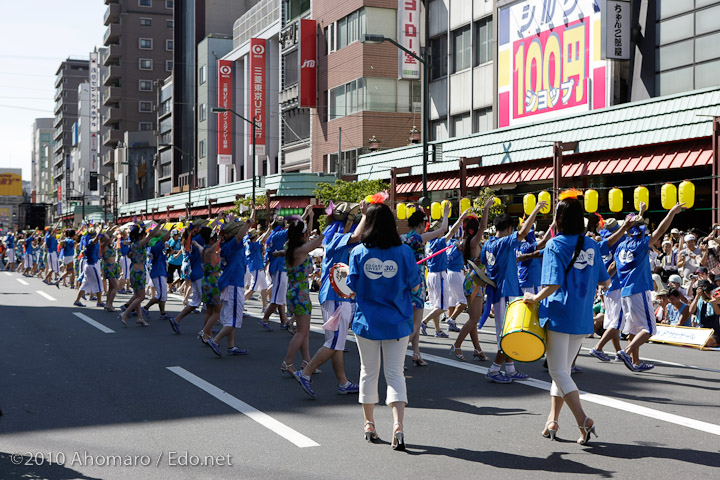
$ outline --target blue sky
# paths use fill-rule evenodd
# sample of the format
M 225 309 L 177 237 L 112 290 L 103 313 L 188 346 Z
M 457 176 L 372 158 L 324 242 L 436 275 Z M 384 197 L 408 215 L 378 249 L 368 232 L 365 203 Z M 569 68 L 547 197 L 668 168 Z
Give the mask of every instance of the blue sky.
M 32 124 L 35 118 L 53 117 L 55 73 L 61 62 L 69 56 L 86 58 L 96 45 L 101 45 L 104 32 L 103 17 L 106 7 L 103 0 L 37 0 L 3 1 L 0 11 L 0 168 L 22 168 L 24 180 L 31 180 Z

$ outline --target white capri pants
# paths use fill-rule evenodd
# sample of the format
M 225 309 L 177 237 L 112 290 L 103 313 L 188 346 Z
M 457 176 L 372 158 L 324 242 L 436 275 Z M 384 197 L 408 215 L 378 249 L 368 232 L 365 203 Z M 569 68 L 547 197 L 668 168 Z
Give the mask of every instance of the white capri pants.
M 223 327 L 230 326 L 230 327 L 241 328 L 243 319 L 244 301 L 244 287 L 240 286 L 234 286 L 230 285 L 223 290 L 220 298 L 222 302 L 220 316 L 220 320 Z
M 32 268 L 34 263 L 34 259 L 32 254 L 24 254 L 24 258 L 25 266 L 26 269 L 30 269 Z
M 59 273 L 59 269 L 58 256 L 57 252 L 49 252 L 48 255 L 48 263 L 51 270 L 56 273 Z
M 154 298 L 162 302 L 167 302 L 167 296 L 168 292 L 167 277 L 165 276 L 160 276 L 152 278 L 152 283 L 156 291 L 156 293 Z
M 122 279 L 125 280 L 129 280 L 130 276 L 130 271 L 132 267 L 132 263 L 128 256 L 122 256 L 120 257 L 120 261 L 122 272 Z
M 655 316 L 652 307 L 652 301 L 650 291 L 645 292 L 633 294 L 628 297 L 622 297 L 621 301 L 622 309 L 626 322 L 623 330 L 623 334 L 636 335 L 643 331 L 648 332 L 651 336 L 657 332 Z
M 448 270 L 447 273 L 447 279 L 449 295 L 448 302 L 448 306 L 453 307 L 461 304 L 465 305 L 467 302 L 464 292 L 464 284 L 465 276 L 463 272 L 452 271 Z
M 448 310 L 449 306 L 449 289 L 447 277 L 447 273 L 444 271 L 442 272 L 429 272 L 427 276 L 427 288 L 430 304 L 434 309 Z
M 191 297 L 189 301 L 189 306 L 197 308 L 201 306 L 202 302 L 202 278 L 191 282 L 192 288 Z
M 100 273 L 100 269 L 94 264 L 86 264 L 84 270 L 84 279 L 81 285 L 80 289 L 88 293 L 98 293 L 102 292 L 102 282 Z
M 547 330 L 546 347 L 547 345 L 547 360 L 549 372 L 552 380 L 550 395 L 556 397 L 562 397 L 578 389 L 571 377 L 571 366 L 582 344 L 584 334 L 575 335 L 556 332 L 551 330 Z
M 374 404 L 379 402 L 378 384 L 382 351 L 385 378 L 387 385 L 386 404 L 389 405 L 395 402 L 402 402 L 407 403 L 407 392 L 404 371 L 404 359 L 406 355 L 409 336 L 398 339 L 384 340 L 372 340 L 356 335 L 356 339 L 359 351 L 361 363 L 359 386 L 359 402 L 363 404 Z
M 501 297 L 497 302 L 493 303 L 493 309 L 495 322 L 496 334 L 496 340 L 498 349 L 500 349 L 500 342 L 504 325 L 506 311 L 507 307 L 511 302 L 518 297 Z M 513 360 L 508 359 L 507 362 L 511 362 Z
M 329 321 L 331 317 L 338 309 L 342 309 L 337 331 L 324 330 L 325 334 L 325 341 L 323 346 L 329 349 L 341 351 L 345 348 L 349 325 L 354 316 L 355 308 L 355 304 L 351 302 L 343 301 L 326 300 L 321 305 L 323 322 Z
M 14 264 L 15 262 L 15 253 L 14 248 L 8 248 L 6 251 L 6 256 L 8 260 L 8 263 Z
M 621 289 L 618 289 L 608 292 L 604 295 L 605 311 L 605 315 L 603 325 L 603 329 L 609 329 L 611 328 L 619 330 L 623 330 L 625 325 L 624 314 L 622 308 Z
M 256 270 L 254 271 L 249 271 L 249 280 L 245 282 L 249 287 L 250 290 L 255 292 L 258 291 L 262 292 L 268 288 L 267 281 L 267 276 L 264 270 Z
M 272 291 L 270 303 L 278 305 L 285 305 L 287 301 L 287 284 L 288 282 L 287 273 L 283 271 L 278 271 L 271 275 L 272 281 Z

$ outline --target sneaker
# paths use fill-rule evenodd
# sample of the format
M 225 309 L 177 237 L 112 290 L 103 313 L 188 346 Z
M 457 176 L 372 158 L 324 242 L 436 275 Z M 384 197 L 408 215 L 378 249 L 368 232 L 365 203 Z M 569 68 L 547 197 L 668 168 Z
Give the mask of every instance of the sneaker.
M 574 374 L 578 373 L 582 373 L 582 368 L 577 366 L 572 366 L 570 371 L 571 375 Z
M 502 384 L 512 383 L 512 379 L 503 372 L 502 371 L 492 372 L 489 369 L 486 374 L 486 378 L 496 383 L 504 383 Z
M 76 301 L 72 304 L 75 306 L 81 307 L 85 307 L 86 306 L 79 301 Z
M 145 317 L 149 317 L 150 315 L 150 313 L 148 309 L 144 307 L 141 307 L 142 312 Z
M 654 368 L 654 365 L 643 362 L 639 363 L 641 364 L 634 364 L 635 371 L 641 372 L 650 370 Z
M 174 317 L 167 317 L 167 319 L 170 323 L 172 330 L 176 333 L 174 334 L 180 335 L 181 333 L 179 328 L 179 324 L 176 321 Z
M 443 338 L 447 338 L 449 337 L 448 334 L 443 331 L 438 331 L 435 333 L 435 337 Z
M 617 353 L 616 352 L 614 359 L 615 362 L 621 362 L 623 361 Z
M 274 327 L 270 326 L 268 322 L 263 322 L 261 319 L 258 323 L 261 327 L 267 331 L 272 332 L 274 331 Z
M 525 374 L 516 370 L 513 373 L 509 374 L 506 371 L 506 376 L 514 380 L 524 380 L 530 378 L 529 374 Z
M 222 353 L 221 353 L 218 345 L 212 338 L 207 340 L 207 345 L 209 345 L 213 351 L 218 357 L 222 357 Z
M 423 336 L 427 336 L 427 325 L 423 322 L 421 322 L 420 329 L 421 329 L 421 333 Z
M 288 328 L 289 322 L 288 322 L 284 324 L 282 324 L 280 325 L 280 329 L 283 330 L 288 330 Z
M 449 319 L 449 317 L 445 314 L 444 313 L 441 319 L 441 322 L 447 322 Z
M 598 350 L 594 348 L 590 350 L 589 354 L 603 362 L 609 362 L 611 359 L 609 355 L 605 354 L 602 350 Z
M 250 352 L 246 349 L 241 349 L 238 347 L 233 347 L 228 349 L 227 350 L 227 354 L 230 355 L 246 355 Z
M 448 319 L 447 322 L 448 326 L 448 330 L 454 332 L 460 332 L 461 330 L 457 325 L 454 319 Z
M 631 371 L 637 371 L 634 365 L 630 356 L 623 350 L 617 352 L 617 356 L 621 359 L 627 368 Z
M 338 385 L 337 392 L 339 395 L 343 395 L 359 393 L 359 385 L 348 381 L 346 385 Z
M 120 308 L 121 312 L 125 312 L 126 311 L 128 307 L 127 306 L 123 304 Z
M 312 389 L 311 382 L 310 378 L 306 378 L 300 371 L 293 372 L 293 374 L 296 379 L 300 384 L 303 389 L 309 396 L 314 397 L 316 396 L 315 392 Z
M 100 308 L 101 308 L 105 307 L 105 303 L 104 302 L 100 302 L 95 305 Z

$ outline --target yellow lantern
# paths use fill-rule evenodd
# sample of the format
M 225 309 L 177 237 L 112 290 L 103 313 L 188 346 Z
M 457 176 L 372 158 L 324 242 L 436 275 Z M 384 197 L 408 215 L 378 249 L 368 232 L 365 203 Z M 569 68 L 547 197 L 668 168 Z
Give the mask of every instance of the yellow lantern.
M 406 215 L 408 219 L 415 213 L 416 209 L 417 208 L 413 205 L 408 205 L 406 209 Z
M 470 208 L 471 208 L 471 200 L 468 198 L 462 198 L 460 201 L 460 213 L 464 212 Z
M 584 194 L 584 203 L 585 209 L 587 213 L 593 213 L 597 212 L 598 208 L 599 200 L 599 195 L 597 191 L 593 189 L 587 189 Z
M 433 220 L 437 220 L 441 218 L 442 217 L 442 213 L 441 206 L 439 202 L 433 202 L 431 205 L 431 217 Z
M 494 197 L 494 206 L 500 206 L 502 202 L 500 198 L 498 197 Z
M 445 213 L 444 212 L 447 204 L 450 210 L 449 216 L 450 215 L 451 217 L 452 213 L 452 205 L 450 201 L 448 200 L 443 200 L 441 203 L 441 213 Z
M 667 183 L 662 186 L 661 191 L 661 204 L 664 209 L 669 210 L 677 203 L 677 187 L 673 184 Z
M 691 208 L 694 206 L 695 194 L 695 187 L 693 183 L 686 180 L 681 182 L 678 189 L 678 195 L 679 203 L 685 203 L 684 208 Z
M 640 210 L 640 203 L 645 203 L 647 209 L 649 205 L 649 192 L 647 188 L 641 185 L 636 187 L 634 191 L 634 206 L 636 210 Z
M 609 192 L 608 197 L 609 207 L 611 211 L 616 213 L 621 211 L 623 207 L 623 195 L 622 190 L 616 188 L 612 188 Z
M 407 218 L 407 206 L 403 203 L 398 203 L 396 207 L 397 217 L 399 220 L 403 220 Z
M 538 195 L 538 201 L 542 202 L 546 202 L 545 207 L 540 210 L 540 213 L 545 214 L 550 213 L 552 206 L 552 197 L 550 193 L 546 191 L 541 191 Z
M 537 201 L 535 195 L 531 193 L 527 193 L 523 198 L 523 207 L 525 215 L 530 215 L 534 209 L 536 205 Z

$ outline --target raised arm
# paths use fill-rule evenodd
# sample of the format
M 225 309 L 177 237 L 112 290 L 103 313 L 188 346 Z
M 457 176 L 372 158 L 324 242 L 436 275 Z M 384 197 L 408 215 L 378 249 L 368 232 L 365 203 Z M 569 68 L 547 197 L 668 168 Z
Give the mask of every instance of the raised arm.
M 554 218 L 553 221 L 545 233 L 542 239 L 539 240 L 536 245 L 536 250 L 542 250 L 550 239 L 553 237 L 553 232 L 557 231 L 557 224 Z
M 518 232 L 517 238 L 520 240 L 524 239 L 530 231 L 540 210 L 547 205 L 545 201 L 539 201 L 535 207 Z
M 362 217 L 357 227 L 351 236 L 348 242 L 350 244 L 359 243 L 362 238 L 362 232 L 364 228 L 367 210 L 369 205 L 363 200 L 360 204 L 361 211 L 362 213 Z
M 682 204 L 678 203 L 669 210 L 665 218 L 664 218 L 650 237 L 650 245 L 656 244 L 662 237 L 671 225 L 675 215 L 681 211 L 685 204 L 683 202 Z
M 424 243 L 433 240 L 442 236 L 447 231 L 449 218 L 451 207 L 446 204 L 441 225 L 438 229 L 430 232 L 426 232 L 421 235 L 422 241 Z
M 452 227 L 444 237 L 446 242 L 448 242 L 452 239 L 459 229 L 463 223 L 463 222 L 469 213 L 471 209 L 466 209 L 460 216 L 456 222 L 454 223 Z

